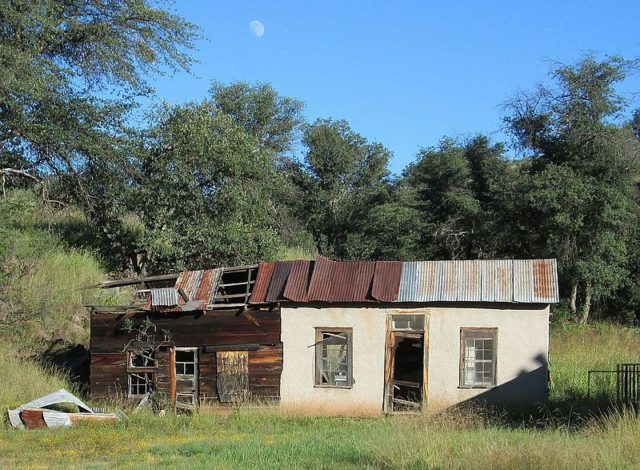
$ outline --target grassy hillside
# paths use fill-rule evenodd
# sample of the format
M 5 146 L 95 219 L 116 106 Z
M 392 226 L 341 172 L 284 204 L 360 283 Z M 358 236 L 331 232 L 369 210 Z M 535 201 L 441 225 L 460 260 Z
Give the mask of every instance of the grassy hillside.
M 6 199 L 0 200 L 0 339 L 11 343 L 25 353 L 35 353 L 45 348 L 54 340 L 61 340 L 66 343 L 86 343 L 88 339 L 88 316 L 85 304 L 111 301 L 109 295 L 84 287 L 100 282 L 106 275 L 97 257 L 89 250 L 70 246 L 60 234 L 67 232 L 74 226 L 76 235 L 84 222 L 81 215 L 72 209 L 53 208 L 43 204 L 36 195 L 28 191 L 11 191 Z
M 636 328 L 597 324 L 591 326 L 555 325 L 551 338 L 553 391 L 550 405 L 518 418 L 490 410 L 470 409 L 435 415 L 406 415 L 375 419 L 313 418 L 285 415 L 274 409 L 237 409 L 228 417 L 215 408 L 207 408 L 192 417 L 131 415 L 129 421 L 113 426 L 22 432 L 0 430 L 0 467 L 61 468 L 182 468 L 310 468 L 515 468 L 634 468 L 640 466 L 640 422 L 635 413 L 619 412 L 593 413 L 556 400 L 577 399 L 583 404 L 586 393 L 586 371 L 595 368 L 609 368 L 618 360 L 638 360 L 640 333 Z M 60 377 L 49 374 L 40 375 L 33 365 L 28 365 L 33 382 L 10 376 L 27 387 L 58 388 Z M 6 391 L 1 403 L 7 403 Z

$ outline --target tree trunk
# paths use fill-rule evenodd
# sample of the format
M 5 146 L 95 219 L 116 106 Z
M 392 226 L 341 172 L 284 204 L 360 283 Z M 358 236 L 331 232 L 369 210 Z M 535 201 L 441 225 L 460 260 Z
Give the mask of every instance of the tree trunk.
M 575 318 L 577 313 L 577 300 L 578 286 L 576 281 L 574 280 L 571 285 L 570 306 L 570 311 L 572 318 Z
M 585 287 L 585 295 L 584 302 L 582 306 L 581 317 L 580 324 L 586 324 L 588 320 L 591 305 L 591 301 L 592 287 L 590 282 L 588 282 Z

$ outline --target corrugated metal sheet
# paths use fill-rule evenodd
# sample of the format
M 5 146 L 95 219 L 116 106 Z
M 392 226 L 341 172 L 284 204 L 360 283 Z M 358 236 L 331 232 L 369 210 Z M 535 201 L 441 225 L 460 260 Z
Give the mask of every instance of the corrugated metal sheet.
M 371 296 L 376 300 L 383 302 L 393 302 L 398 299 L 399 287 L 402 274 L 402 262 L 396 261 L 376 261 L 375 268 L 371 292 Z
M 548 259 L 546 260 L 534 260 L 533 266 L 534 286 L 534 299 L 539 302 L 546 302 L 550 299 L 559 299 L 559 286 L 557 280 L 557 263 L 555 259 Z
M 150 298 L 151 302 L 150 306 L 151 308 L 158 307 L 168 307 L 178 305 L 180 297 L 176 288 L 157 288 L 155 289 L 150 289 Z
M 277 262 L 269 286 L 265 300 L 267 302 L 276 302 L 281 299 L 287 280 L 291 271 L 292 262 Z
M 388 261 L 335 261 L 319 256 L 315 262 L 307 260 L 264 263 L 259 266 L 256 280 L 249 303 L 271 303 L 280 301 L 309 302 L 446 302 L 554 303 L 559 301 L 556 260 L 473 260 L 404 262 Z M 164 289 L 152 290 L 153 302 L 174 303 L 176 290 L 181 287 L 190 299 L 187 303 L 178 295 L 177 305 L 168 305 L 161 311 L 175 311 L 198 310 L 212 302 L 224 270 L 220 268 L 211 270 L 184 272 L 178 276 L 175 289 Z M 158 303 L 153 307 L 165 305 Z
M 481 262 L 478 260 L 467 261 L 466 269 L 457 269 L 457 301 L 481 301 L 482 295 L 482 277 Z
M 269 286 L 276 266 L 276 262 L 267 262 L 259 265 L 256 279 L 249 302 L 255 304 L 264 303 L 266 299 Z
M 203 272 L 199 286 L 193 298 L 189 300 L 198 300 L 206 302 L 208 304 L 212 303 L 217 291 L 220 280 L 224 270 L 223 268 L 219 268 L 215 269 L 210 269 Z
M 404 262 L 398 296 L 398 302 L 444 302 L 448 301 L 469 302 L 510 302 L 533 303 L 554 303 L 559 301 L 556 260 L 460 260 L 458 261 L 442 261 Z
M 362 302 L 371 300 L 368 296 L 371 289 L 376 262 L 339 261 L 333 261 L 323 257 L 317 257 L 309 286 L 308 300 L 324 302 Z
M 287 280 L 283 294 L 284 298 L 292 301 L 301 302 L 307 301 L 308 297 L 308 288 L 311 274 L 313 267 L 313 262 L 308 260 L 301 260 L 292 262 L 291 270 Z

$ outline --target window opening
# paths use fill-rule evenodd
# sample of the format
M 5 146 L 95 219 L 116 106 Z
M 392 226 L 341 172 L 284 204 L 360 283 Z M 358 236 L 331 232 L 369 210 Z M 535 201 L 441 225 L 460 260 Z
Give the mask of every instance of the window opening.
M 398 331 L 408 330 L 409 331 L 424 331 L 424 315 L 392 315 L 392 329 Z
M 496 345 L 497 329 L 462 329 L 461 331 L 462 338 L 461 383 L 461 387 L 488 388 L 494 386 L 496 382 Z
M 316 385 L 335 387 L 351 387 L 353 382 L 352 375 L 352 333 L 351 329 L 325 329 L 321 330 L 316 330 Z
M 196 359 L 196 350 L 175 350 L 175 370 L 177 375 L 195 375 Z
M 145 395 L 153 390 L 153 379 L 154 373 L 144 372 L 142 373 L 131 373 L 128 375 L 129 383 L 129 387 L 128 394 L 130 397 L 141 396 Z

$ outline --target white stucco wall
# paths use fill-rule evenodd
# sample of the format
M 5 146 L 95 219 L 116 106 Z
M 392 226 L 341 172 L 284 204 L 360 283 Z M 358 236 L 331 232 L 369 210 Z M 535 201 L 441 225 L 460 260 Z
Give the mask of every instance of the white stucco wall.
M 515 309 L 492 308 L 431 308 L 429 315 L 428 388 L 428 405 L 431 409 L 453 405 L 480 395 L 487 400 L 501 403 L 522 404 L 542 401 L 546 398 L 547 382 L 549 324 L 549 307 L 531 307 Z M 496 380 L 498 386 L 493 389 L 459 389 L 460 333 L 461 327 L 476 327 L 497 328 L 497 347 Z
M 376 414 L 382 411 L 384 380 L 386 321 L 385 310 L 377 308 L 292 308 L 282 307 L 281 312 L 281 335 L 283 346 L 283 369 L 281 377 L 281 406 L 297 411 L 327 414 Z M 352 328 L 353 386 L 349 389 L 319 387 L 315 386 L 315 348 L 311 345 L 315 344 L 315 328 Z
M 281 380 L 281 406 L 296 411 L 329 414 L 376 414 L 383 411 L 386 323 L 387 314 L 410 313 L 425 313 L 428 338 L 427 364 L 428 368 L 427 405 L 429 409 L 437 409 L 456 404 L 480 395 L 484 398 L 498 402 L 527 403 L 544 400 L 547 386 L 548 327 L 549 307 L 530 307 L 498 308 L 492 304 L 486 307 L 468 306 L 399 309 L 371 308 L 318 308 L 306 307 L 294 308 L 283 306 L 281 310 L 282 321 L 283 365 Z M 496 370 L 498 387 L 490 390 L 459 388 L 460 327 L 482 327 L 498 329 Z M 353 386 L 349 389 L 315 387 L 315 348 L 310 346 L 315 344 L 315 328 L 339 328 L 353 328 Z

